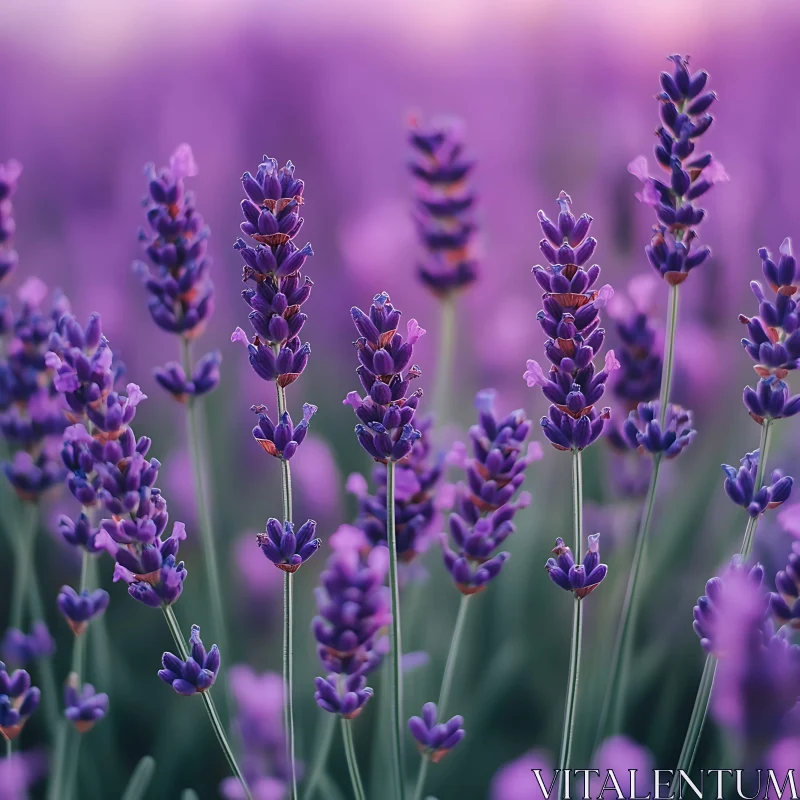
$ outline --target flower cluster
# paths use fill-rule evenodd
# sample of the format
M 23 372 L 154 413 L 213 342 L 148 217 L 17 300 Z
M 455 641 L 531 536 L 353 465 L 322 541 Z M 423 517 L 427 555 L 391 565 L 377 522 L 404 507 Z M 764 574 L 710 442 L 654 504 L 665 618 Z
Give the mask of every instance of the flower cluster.
M 37 622 L 33 624 L 30 634 L 26 634 L 21 630 L 12 627 L 7 631 L 3 639 L 2 650 L 4 659 L 8 662 L 24 665 L 42 658 L 50 657 L 55 653 L 56 643 L 44 622 Z
M 566 590 L 572 592 L 577 599 L 582 599 L 596 589 L 606 576 L 608 570 L 607 565 L 600 563 L 599 544 L 599 534 L 595 534 L 588 537 L 588 548 L 581 564 L 576 565 L 571 550 L 560 537 L 556 541 L 556 546 L 553 550 L 554 558 L 548 559 L 545 567 L 551 580 L 557 585 Z
M 414 156 L 409 168 L 416 181 L 416 200 L 414 218 L 420 240 L 425 250 L 425 259 L 418 267 L 419 278 L 426 287 L 439 296 L 447 296 L 470 285 L 478 276 L 478 264 L 474 254 L 473 241 L 476 227 L 473 220 L 475 195 L 467 180 L 475 163 L 464 154 L 463 127 L 458 121 L 440 119 L 422 127 L 414 120 L 408 133 Z
M 548 416 L 540 420 L 547 439 L 559 450 L 582 450 L 594 442 L 602 433 L 605 420 L 610 417 L 610 408 L 597 409 L 610 373 L 619 366 L 612 350 L 606 353 L 604 370 L 596 373 L 593 360 L 604 344 L 605 330 L 601 328 L 599 314 L 614 293 L 609 285 L 594 289 L 600 274 L 600 266 L 585 267 L 595 251 L 597 241 L 588 235 L 592 219 L 587 213 L 576 219 L 570 210 L 571 199 L 564 191 L 558 197 L 560 212 L 555 224 L 540 210 L 539 219 L 545 237 L 539 245 L 549 263 L 548 267 L 536 266 L 533 271 L 537 281 L 545 292 L 542 297 L 543 309 L 536 315 L 546 335 L 545 352 L 552 365 L 547 373 L 535 360 L 529 360 L 524 377 L 529 387 L 538 385 L 551 404 Z
M 101 588 L 92 591 L 84 590 L 79 593 L 70 586 L 66 585 L 61 587 L 57 600 L 57 606 L 75 635 L 80 636 L 86 629 L 90 621 L 97 618 L 103 614 L 108 606 L 110 598 L 107 592 Z
M 65 708 L 64 715 L 74 726 L 79 733 L 86 733 L 99 721 L 108 713 L 108 696 L 104 693 L 97 693 L 92 685 L 87 682 L 81 686 L 77 673 L 72 673 L 66 681 L 64 693 Z
M 190 648 L 190 655 L 184 660 L 169 652 L 164 653 L 162 659 L 163 669 L 158 672 L 158 677 L 173 688 L 180 695 L 189 696 L 207 691 L 215 683 L 220 667 L 220 653 L 216 644 L 207 652 L 200 638 L 200 626 L 192 625 L 189 642 Z
M 765 247 L 759 250 L 764 278 L 775 294 L 774 298 L 768 299 L 761 284 L 757 281 L 751 282 L 751 288 L 759 304 L 758 315 L 751 318 L 741 314 L 738 319 L 747 327 L 748 337 L 741 340 L 745 350 L 755 363 L 754 369 L 759 378 L 756 388 L 746 387 L 744 391 L 744 403 L 753 419 L 761 425 L 765 419 L 774 419 L 790 417 L 800 412 L 800 395 L 789 396 L 789 386 L 784 380 L 790 370 L 797 369 L 800 364 L 800 308 L 794 297 L 797 290 L 796 260 L 791 253 L 791 241 L 787 238 L 781 245 L 778 263 L 773 260 Z
M 286 573 L 293 573 L 318 550 L 321 545 L 321 539 L 313 538 L 316 531 L 316 524 L 315 520 L 309 520 L 300 527 L 295 534 L 293 523 L 287 520 L 282 524 L 276 518 L 270 518 L 266 525 L 266 533 L 257 535 L 258 544 L 265 556 L 277 567 Z
M 473 458 L 464 458 L 461 464 L 466 473 L 467 482 L 457 487 L 456 509 L 449 517 L 449 527 L 455 550 L 451 549 L 443 536 L 443 557 L 445 565 L 460 592 L 467 595 L 482 591 L 488 582 L 499 574 L 510 553 L 496 551 L 515 530 L 513 519 L 518 510 L 528 505 L 531 496 L 523 492 L 514 503 L 514 497 L 524 480 L 526 467 L 541 456 L 541 448 L 533 443 L 526 451 L 525 443 L 532 426 L 522 410 L 517 410 L 499 419 L 494 409 L 495 390 L 485 390 L 478 393 L 475 400 L 479 421 L 469 432 Z
M 463 726 L 463 717 L 455 716 L 446 722 L 437 723 L 438 710 L 435 703 L 429 702 L 422 707 L 422 716 L 412 716 L 408 722 L 409 729 L 423 755 L 430 758 L 433 763 L 437 763 L 464 739 L 465 733 Z
M 640 403 L 636 409 L 631 412 L 623 424 L 621 433 L 623 441 L 631 448 L 660 457 L 673 458 L 680 454 L 695 438 L 696 432 L 692 427 L 692 413 L 675 404 L 668 403 L 662 424 L 660 417 L 661 406 L 659 400 L 647 403 Z
M 643 182 L 642 192 L 636 195 L 640 201 L 654 208 L 657 219 L 652 240 L 645 250 L 651 265 L 671 285 L 677 285 L 684 281 L 691 270 L 703 264 L 710 255 L 710 248 L 697 245 L 697 228 L 705 217 L 705 210 L 699 207 L 698 202 L 714 184 L 728 179 L 722 165 L 709 153 L 697 155 L 696 140 L 709 129 L 714 119 L 707 111 L 716 99 L 716 93 L 706 90 L 708 75 L 704 70 L 690 74 L 687 57 L 672 55 L 673 73 L 661 72 L 661 91 L 658 95 L 662 125 L 657 129 L 657 142 L 654 149 L 656 160 L 666 174 L 661 178 L 650 177 L 647 159 L 642 155 L 629 164 L 629 171 Z
M 18 257 L 13 247 L 13 238 L 16 229 L 11 199 L 17 188 L 19 177 L 22 171 L 22 165 L 17 161 L 13 159 L 0 164 L 0 284 L 11 273 L 18 261 Z
M 46 361 L 49 340 L 61 318 L 70 309 L 66 300 L 61 294 L 55 294 L 50 311 L 41 307 L 49 290 L 38 278 L 28 278 L 17 293 L 20 304 L 19 313 L 10 316 L 7 330 L 3 331 L 5 359 L 0 358 L 0 431 L 14 452 L 11 461 L 2 465 L 6 476 L 21 498 L 35 502 L 45 491 L 63 480 L 64 473 L 58 459 L 58 446 L 61 435 L 68 423 L 66 419 Z
M 306 437 L 311 419 L 317 410 L 316 406 L 306 403 L 303 407 L 303 420 L 295 427 L 288 412 L 281 413 L 277 426 L 268 415 L 266 405 L 252 406 L 251 410 L 258 415 L 258 424 L 252 429 L 253 437 L 269 455 L 288 461 L 296 453 L 297 449 Z
M 40 699 L 40 689 L 31 686 L 31 677 L 25 670 L 17 670 L 10 674 L 6 670 L 5 664 L 0 661 L 0 733 L 8 741 L 18 736 L 28 718 L 37 709 Z
M 793 478 L 782 474 L 779 470 L 774 470 L 770 477 L 770 482 L 757 489 L 755 485 L 761 453 L 757 450 L 745 455 L 738 470 L 730 465 L 721 465 L 725 475 L 724 488 L 729 498 L 736 504 L 746 508 L 750 517 L 758 517 L 768 509 L 777 508 L 789 498 L 793 485 Z
M 394 308 L 387 293 L 383 292 L 375 296 L 368 314 L 356 307 L 351 308 L 351 315 L 360 337 L 354 342 L 360 364 L 356 371 L 367 395 L 364 399 L 356 392 L 350 392 L 343 403 L 352 406 L 360 422 L 355 429 L 359 444 L 376 461 L 382 463 L 401 461 L 411 453 L 414 443 L 422 434 L 413 427 L 415 412 L 422 394 L 421 388 L 408 395 L 410 381 L 420 376 L 420 369 L 411 363 L 414 345 L 425 333 L 414 318 L 408 321 L 406 341 L 397 331 L 402 313 Z
M 403 562 L 407 563 L 426 550 L 439 520 L 437 496 L 444 473 L 443 457 L 434 457 L 430 432 L 434 421 L 429 417 L 419 423 L 421 437 L 415 441 L 408 456 L 395 466 L 395 504 L 394 509 L 398 558 Z M 362 475 L 355 473 L 348 478 L 348 488 L 358 499 L 358 526 L 364 533 L 372 546 L 387 543 L 387 529 L 386 466 L 377 463 L 372 475 L 377 487 L 374 496 L 368 492 L 367 482 Z
M 315 701 L 324 710 L 351 718 L 359 713 L 372 695 L 372 690 L 366 686 L 367 675 L 379 667 L 385 653 L 385 637 L 379 636 L 381 630 L 391 624 L 390 599 L 385 582 L 388 569 L 388 552 L 385 547 L 372 547 L 363 531 L 353 526 L 342 526 L 330 539 L 332 551 L 321 577 L 321 587 L 316 590 L 317 612 L 311 627 L 318 645 L 318 655 L 328 675 L 316 679 Z
M 775 582 L 777 593 L 770 594 L 770 608 L 774 619 L 781 626 L 787 625 L 796 630 L 800 630 L 800 543 L 794 542 L 786 568 L 776 573 Z
M 255 333 L 251 342 L 241 328 L 237 328 L 231 339 L 246 344 L 252 369 L 264 380 L 277 382 L 279 386 L 286 387 L 295 381 L 304 370 L 310 353 L 309 343 L 301 344 L 299 336 L 307 317 L 300 309 L 310 295 L 313 283 L 300 272 L 307 258 L 314 253 L 309 243 L 299 249 L 293 241 L 304 223 L 299 209 L 303 202 L 304 182 L 294 177 L 294 165 L 290 162 L 280 169 L 275 160 L 265 156 L 255 175 L 246 172 L 241 180 L 247 197 L 241 203 L 245 221 L 241 225 L 242 232 L 256 242 L 253 247 L 240 238 L 234 245 L 244 260 L 243 280 L 252 285 L 241 293 L 251 309 L 249 318 Z
M 197 175 L 198 169 L 190 145 L 182 144 L 172 154 L 169 165 L 157 172 L 153 163 L 144 167 L 148 183 L 148 195 L 145 199 L 147 226 L 139 235 L 150 263 L 137 262 L 135 268 L 141 276 L 150 297 L 148 305 L 153 321 L 163 330 L 193 340 L 203 332 L 214 310 L 214 287 L 209 275 L 211 263 L 207 255 L 208 228 L 196 209 L 194 195 L 185 190 L 184 179 Z M 215 388 L 219 381 L 219 352 L 204 356 L 188 376 L 181 365 L 171 362 L 156 371 L 157 381 L 178 400 L 202 394 Z

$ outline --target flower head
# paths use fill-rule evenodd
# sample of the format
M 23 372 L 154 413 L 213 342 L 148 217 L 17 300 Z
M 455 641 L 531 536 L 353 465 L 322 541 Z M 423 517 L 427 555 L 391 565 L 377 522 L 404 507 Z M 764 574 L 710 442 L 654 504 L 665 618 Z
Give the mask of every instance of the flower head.
M 758 450 L 745 455 L 738 470 L 730 465 L 721 465 L 725 475 L 724 488 L 729 498 L 735 503 L 746 508 L 750 516 L 757 517 L 769 509 L 777 508 L 788 499 L 792 491 L 793 479 L 788 476 L 783 476 L 779 470 L 774 470 L 770 477 L 770 482 L 756 490 L 755 481 L 757 476 L 760 454 Z
M 412 735 L 417 742 L 421 753 L 437 763 L 459 743 L 463 740 L 465 733 L 463 726 L 463 717 L 455 716 L 443 723 L 437 723 L 438 710 L 435 703 L 429 702 L 422 707 L 422 716 L 412 716 L 407 723 Z
M 608 570 L 607 565 L 600 563 L 599 546 L 599 533 L 588 537 L 589 546 L 581 564 L 576 565 L 571 551 L 561 538 L 556 539 L 556 546 L 553 550 L 554 558 L 549 558 L 545 566 L 551 580 L 557 585 L 568 591 L 572 591 L 576 598 L 582 599 L 596 589 L 606 576 Z
M 195 366 L 191 376 L 187 376 L 182 366 L 176 362 L 169 362 L 163 367 L 155 369 L 154 374 L 157 382 L 179 402 L 186 402 L 189 397 L 198 397 L 213 391 L 219 384 L 221 378 L 220 371 L 221 354 L 217 351 L 213 351 L 202 357 Z
M 26 634 L 21 630 L 12 628 L 7 631 L 3 640 L 3 655 L 6 661 L 23 665 L 36 660 L 49 657 L 55 653 L 56 645 L 45 623 L 40 621 L 33 624 L 30 634 Z
M 631 412 L 622 427 L 622 434 L 629 447 L 654 455 L 660 455 L 666 458 L 673 458 L 680 454 L 695 438 L 696 432 L 692 427 L 692 413 L 675 404 L 668 404 L 662 429 L 660 418 L 660 404 L 657 400 L 647 403 L 640 403 L 635 410 Z
M 178 694 L 188 696 L 208 690 L 215 682 L 220 666 L 220 653 L 216 644 L 207 652 L 200 638 L 200 626 L 192 625 L 189 642 L 190 648 L 190 655 L 184 660 L 168 652 L 164 653 L 162 659 L 163 669 L 158 672 L 159 679 L 172 686 Z
M 305 403 L 303 407 L 303 420 L 295 427 L 288 412 L 282 414 L 276 425 L 269 416 L 265 406 L 252 406 L 251 410 L 258 415 L 258 423 L 253 429 L 253 437 L 269 455 L 288 461 L 296 453 L 297 449 L 304 440 L 308 431 L 310 421 L 317 410 L 317 406 Z
M 373 690 L 366 686 L 366 678 L 361 672 L 342 677 L 332 674 L 325 678 L 318 677 L 314 680 L 316 689 L 314 698 L 320 708 L 334 714 L 338 714 L 347 719 L 352 719 L 359 715 L 373 694 Z
M 6 670 L 5 664 L 0 661 L 0 733 L 7 740 L 11 740 L 18 736 L 27 720 L 39 705 L 40 697 L 39 689 L 31 686 L 31 677 L 25 670 L 17 670 L 10 674 Z
M 277 519 L 269 518 L 266 527 L 266 533 L 258 534 L 257 539 L 258 544 L 265 556 L 280 569 L 289 573 L 293 573 L 318 550 L 321 545 L 321 539 L 313 538 L 316 531 L 316 524 L 315 520 L 309 520 L 300 527 L 295 534 L 293 523 L 287 521 L 282 525 Z
M 777 573 L 775 580 L 777 592 L 770 595 L 770 609 L 774 619 L 780 626 L 785 625 L 800 631 L 800 543 L 794 542 L 786 567 Z
M 84 632 L 90 621 L 102 615 L 108 606 L 110 600 L 109 595 L 105 590 L 99 589 L 92 591 L 84 590 L 78 593 L 71 586 L 66 585 L 61 587 L 57 600 L 57 606 L 75 635 L 79 636 Z
M 105 716 L 108 710 L 108 696 L 103 693 L 96 693 L 94 687 L 88 683 L 81 685 L 77 673 L 72 673 L 66 681 L 64 694 L 65 706 L 64 716 L 72 723 L 79 733 L 86 733 L 99 721 Z

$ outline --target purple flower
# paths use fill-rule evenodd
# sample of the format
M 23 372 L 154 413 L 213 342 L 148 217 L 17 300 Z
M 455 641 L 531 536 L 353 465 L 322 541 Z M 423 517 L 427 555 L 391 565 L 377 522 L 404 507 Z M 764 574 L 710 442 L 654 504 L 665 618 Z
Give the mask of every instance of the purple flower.
M 44 622 L 35 622 L 32 627 L 29 635 L 20 630 L 12 628 L 7 631 L 3 640 L 3 655 L 6 661 L 24 665 L 32 661 L 52 656 L 55 652 L 56 647 L 55 642 Z
M 216 644 L 207 652 L 200 638 L 200 626 L 192 625 L 189 642 L 191 654 L 185 661 L 171 653 L 165 652 L 162 658 L 163 669 L 158 672 L 159 678 L 171 686 L 180 695 L 188 696 L 207 691 L 215 683 L 220 667 L 220 653 Z
M 22 165 L 17 161 L 12 159 L 7 162 L 0 164 L 0 284 L 7 277 L 17 264 L 18 260 L 17 254 L 13 248 L 13 238 L 15 230 L 15 223 L 11 199 L 16 190 L 19 177 L 22 171 Z
M 266 557 L 280 569 L 289 573 L 293 573 L 318 550 L 321 545 L 321 539 L 313 537 L 316 531 L 316 524 L 315 520 L 309 520 L 300 527 L 295 534 L 293 523 L 287 521 L 282 525 L 276 518 L 270 518 L 266 525 L 266 533 L 257 535 L 257 543 Z
M 351 316 L 360 335 L 355 343 L 360 363 L 357 373 L 367 395 L 364 399 L 356 392 L 349 393 L 343 403 L 352 406 L 361 423 L 356 426 L 356 435 L 360 445 L 376 461 L 382 463 L 401 461 L 409 455 L 415 442 L 422 434 L 413 427 L 415 412 L 422 394 L 421 388 L 408 395 L 410 381 L 420 376 L 419 368 L 411 364 L 413 346 L 425 332 L 414 319 L 408 320 L 406 341 L 397 331 L 401 313 L 393 307 L 388 294 L 384 292 L 375 296 L 368 315 L 355 306 L 351 310 Z
M 0 761 L 0 799 L 5 800 L 23 800 L 29 796 L 30 791 L 35 783 L 47 773 L 47 759 L 43 753 L 39 751 L 18 752 L 10 753 L 12 754 Z
M 211 392 L 219 385 L 221 354 L 217 351 L 213 351 L 202 357 L 195 366 L 191 378 L 188 378 L 182 366 L 176 362 L 168 362 L 164 367 L 155 369 L 154 374 L 157 382 L 179 402 L 186 402 L 189 397 L 197 397 Z
M 88 683 L 81 685 L 77 673 L 72 673 L 67 680 L 64 693 L 65 707 L 64 715 L 72 723 L 79 733 L 86 733 L 99 721 L 105 716 L 108 710 L 108 696 L 103 693 L 96 693 L 94 687 Z
M 84 590 L 78 593 L 71 586 L 66 585 L 61 587 L 60 593 L 57 597 L 57 606 L 76 636 L 82 635 L 90 621 L 102 615 L 108 606 L 110 598 L 108 593 L 103 588 L 92 591 Z
M 796 630 L 800 630 L 800 543 L 794 542 L 786 568 L 777 573 L 775 580 L 777 592 L 770 595 L 770 609 L 775 620 L 780 626 L 787 625 Z
M 464 155 L 463 126 L 455 120 L 436 120 L 424 126 L 416 120 L 412 120 L 409 133 L 409 141 L 414 150 L 414 157 L 409 168 L 417 182 L 414 215 L 418 235 L 425 252 L 425 258 L 418 268 L 418 274 L 422 283 L 436 295 L 445 296 L 465 288 L 478 278 L 478 264 L 473 252 L 473 240 L 476 227 L 473 220 L 475 197 L 467 179 L 475 163 Z
M 314 698 L 319 707 L 331 713 L 338 714 L 347 719 L 353 719 L 359 715 L 373 694 L 373 690 L 366 686 L 366 678 L 361 672 L 342 677 L 332 674 L 325 678 L 317 677 L 314 682 L 316 689 Z
M 431 759 L 432 763 L 437 763 L 464 738 L 463 717 L 456 715 L 445 723 L 437 724 L 437 717 L 438 711 L 435 703 L 429 702 L 422 707 L 422 717 L 412 715 L 407 724 L 412 735 L 417 742 L 420 752 Z
M 608 569 L 607 565 L 600 563 L 599 544 L 599 534 L 588 536 L 588 548 L 583 560 L 582 564 L 576 565 L 570 548 L 565 545 L 563 539 L 558 538 L 553 553 L 556 558 L 549 558 L 545 566 L 551 580 L 557 585 L 568 591 L 572 591 L 576 599 L 582 599 L 596 589 L 606 576 Z
M 533 786 L 537 786 L 534 770 L 538 770 L 545 788 L 553 785 L 554 773 L 543 753 L 533 752 L 521 756 L 513 761 L 503 765 L 494 775 L 491 782 L 489 794 L 490 800 L 530 800 Z
M 647 403 L 640 403 L 635 411 L 632 411 L 622 426 L 622 434 L 629 447 L 654 455 L 662 456 L 669 459 L 677 456 L 692 442 L 697 433 L 692 427 L 692 413 L 675 404 L 668 404 L 665 416 L 663 430 L 660 421 L 660 404 L 658 400 Z
M 778 380 L 775 375 L 759 380 L 755 390 L 748 386 L 744 388 L 743 401 L 751 416 L 758 424 L 763 424 L 765 419 L 781 419 L 793 416 L 800 412 L 800 394 L 789 397 L 789 386 L 782 380 Z
M 258 415 L 259 420 L 258 425 L 253 428 L 253 435 L 256 440 L 268 454 L 288 461 L 296 453 L 297 449 L 304 440 L 307 434 L 310 420 L 317 411 L 317 406 L 305 403 L 303 407 L 303 420 L 295 427 L 288 412 L 282 414 L 276 426 L 268 415 L 266 406 L 251 406 L 251 410 Z
M 276 351 L 271 347 L 263 343 L 257 335 L 249 342 L 242 328 L 237 328 L 232 335 L 231 341 L 243 343 L 247 347 L 250 364 L 257 375 L 264 380 L 275 381 L 280 387 L 285 388 L 295 382 L 303 372 L 307 364 L 310 353 L 310 345 L 306 343 L 302 345 L 297 337 L 290 339 Z
M 31 686 L 31 677 L 25 670 L 17 670 L 10 674 L 6 670 L 5 664 L 0 661 L 0 732 L 6 740 L 11 740 L 18 736 L 27 720 L 39 705 L 40 697 L 40 689 Z
M 750 517 L 758 517 L 768 509 L 775 509 L 788 499 L 792 491 L 793 479 L 788 476 L 783 476 L 779 470 L 774 470 L 770 478 L 771 484 L 766 484 L 756 491 L 755 483 L 759 461 L 759 450 L 745 455 L 738 470 L 729 465 L 721 465 L 726 475 L 724 486 L 726 493 L 733 502 L 746 508 Z
M 74 547 L 80 547 L 91 553 L 102 552 L 107 549 L 107 541 L 105 533 L 101 528 L 93 528 L 87 514 L 81 513 L 76 521 L 65 515 L 59 516 L 58 527 L 59 532 L 67 543 Z

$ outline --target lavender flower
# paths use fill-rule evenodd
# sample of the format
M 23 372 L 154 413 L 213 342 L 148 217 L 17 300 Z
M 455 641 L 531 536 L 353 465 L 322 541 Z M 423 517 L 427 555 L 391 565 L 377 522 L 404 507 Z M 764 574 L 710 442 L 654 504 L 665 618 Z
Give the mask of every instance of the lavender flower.
M 314 682 L 316 687 L 314 698 L 320 708 L 329 712 L 340 715 L 347 719 L 353 719 L 359 715 L 373 694 L 373 690 L 366 686 L 366 677 L 360 672 L 341 678 L 333 673 L 326 678 L 317 677 Z
M 770 594 L 770 609 L 775 620 L 780 626 L 786 625 L 796 630 L 800 630 L 800 543 L 794 542 L 786 568 L 776 573 L 775 584 L 778 592 Z
M 788 385 L 782 380 L 778 380 L 775 375 L 759 380 L 755 390 L 749 386 L 745 387 L 743 395 L 743 401 L 751 416 L 758 424 L 763 424 L 765 419 L 775 420 L 792 417 L 800 411 L 800 394 L 790 397 Z
M 17 161 L 12 159 L 7 162 L 0 164 L 0 284 L 8 276 L 15 267 L 18 261 L 18 257 L 13 247 L 13 238 L 15 230 L 15 223 L 11 199 L 17 188 L 19 177 L 22 171 L 22 165 Z
M 710 254 L 709 248 L 696 245 L 697 228 L 705 217 L 705 211 L 696 203 L 716 183 L 728 179 L 720 163 L 709 153 L 698 156 L 695 151 L 697 139 L 708 130 L 714 118 L 706 112 L 716 99 L 716 93 L 705 91 L 708 75 L 704 70 L 690 74 L 686 57 L 674 55 L 669 57 L 674 66 L 672 74 L 661 72 L 662 92 L 657 95 L 663 125 L 657 129 L 657 143 L 654 149 L 657 162 L 669 175 L 663 179 L 650 177 L 646 157 L 640 156 L 629 165 L 628 170 L 643 182 L 643 190 L 636 198 L 654 208 L 658 223 L 654 229 L 655 233 L 646 251 L 652 267 L 671 285 L 677 285 L 686 279 L 690 271 L 705 262 Z
M 537 281 L 544 290 L 543 308 L 536 316 L 549 338 L 545 344 L 545 352 L 552 365 L 547 375 L 537 361 L 529 360 L 524 377 L 529 387 L 540 385 L 544 395 L 551 403 L 548 417 L 542 417 L 541 422 L 546 438 L 559 450 L 582 450 L 594 442 L 603 431 L 604 421 L 610 417 L 610 408 L 603 408 L 599 413 L 595 407 L 603 395 L 608 377 L 619 365 L 612 350 L 606 354 L 604 370 L 596 374 L 593 362 L 605 339 L 605 330 L 599 327 L 599 313 L 613 295 L 613 290 L 607 284 L 598 290 L 593 288 L 600 275 L 600 266 L 584 267 L 594 253 L 597 241 L 588 235 L 592 218 L 585 214 L 576 220 L 570 209 L 571 199 L 563 190 L 558 197 L 560 212 L 555 224 L 540 210 L 539 218 L 545 237 L 539 245 L 549 263 L 548 267 L 536 266 L 533 271 Z
M 588 537 L 588 549 L 583 559 L 582 564 L 576 565 L 570 548 L 565 545 L 563 539 L 558 538 L 553 553 L 556 557 L 548 559 L 545 567 L 551 580 L 557 585 L 568 591 L 572 591 L 576 599 L 582 599 L 596 589 L 606 576 L 608 570 L 607 565 L 600 563 L 599 546 L 599 533 Z
M 352 406 L 361 423 L 356 426 L 356 434 L 360 445 L 376 461 L 382 463 L 401 461 L 409 455 L 415 442 L 422 435 L 413 426 L 415 412 L 422 394 L 421 388 L 408 395 L 409 382 L 421 375 L 418 367 L 410 366 L 414 345 L 425 332 L 414 318 L 408 321 L 406 342 L 397 331 L 401 313 L 393 307 L 388 294 L 384 292 L 375 296 L 368 315 L 355 306 L 350 311 L 360 336 L 355 343 L 360 363 L 357 373 L 367 395 L 364 399 L 356 392 L 350 392 L 344 402 Z
M 70 586 L 66 585 L 61 587 L 60 593 L 57 597 L 57 606 L 75 635 L 80 636 L 86 629 L 90 621 L 102 615 L 108 606 L 110 598 L 108 593 L 102 589 L 97 589 L 93 591 L 84 590 L 79 593 Z
M 528 465 L 541 457 L 541 448 L 533 444 L 525 451 L 525 441 L 532 426 L 522 410 L 517 410 L 502 418 L 497 417 L 494 406 L 495 390 L 483 390 L 476 395 L 475 405 L 479 413 L 479 424 L 469 428 L 474 458 L 461 460 L 461 467 L 466 471 L 467 485 L 457 486 L 456 511 L 450 515 L 449 526 L 455 550 L 443 539 L 443 557 L 445 565 L 459 590 L 464 594 L 472 594 L 484 590 L 487 583 L 499 574 L 510 554 L 496 551 L 515 530 L 513 518 L 517 511 L 530 503 L 530 496 L 523 492 L 514 503 L 514 497 L 523 482 Z
M 779 470 L 774 470 L 771 475 L 771 483 L 756 490 L 755 485 L 760 455 L 758 450 L 745 455 L 738 470 L 729 465 L 721 465 L 726 475 L 724 486 L 726 493 L 733 502 L 746 508 L 750 517 L 758 517 L 768 509 L 775 509 L 788 499 L 791 493 L 794 479 L 786 475 L 785 478 Z
M 293 523 L 285 521 L 282 526 L 278 519 L 270 518 L 266 526 L 266 533 L 257 535 L 258 544 L 265 556 L 280 569 L 289 573 L 293 573 L 319 549 L 322 541 L 318 538 L 312 539 L 316 530 L 316 521 L 310 519 L 300 527 L 295 534 Z
M 433 763 L 437 763 L 459 743 L 463 740 L 465 733 L 463 726 L 463 717 L 455 716 L 446 722 L 437 724 L 437 717 L 438 711 L 435 703 L 429 702 L 422 707 L 422 717 L 412 715 L 407 724 L 412 735 L 417 742 L 421 753 L 430 758 Z
M 6 740 L 11 740 L 18 736 L 27 720 L 35 711 L 39 704 L 40 698 L 40 689 L 31 686 L 31 677 L 25 670 L 17 670 L 10 674 L 6 670 L 5 664 L 0 661 L 0 732 Z
M 478 278 L 478 264 L 473 252 L 473 240 L 476 227 L 473 220 L 474 194 L 467 180 L 475 163 L 464 155 L 463 126 L 455 120 L 435 120 L 424 127 L 413 119 L 409 133 L 409 140 L 414 150 L 414 157 L 410 165 L 410 171 L 417 180 L 414 218 L 420 240 L 425 250 L 424 262 L 418 266 L 418 275 L 422 283 L 436 295 L 446 296 L 467 287 Z
M 79 733 L 86 733 L 99 721 L 105 716 L 108 710 L 108 696 L 103 693 L 96 693 L 93 686 L 88 683 L 81 685 L 77 673 L 72 673 L 66 682 L 64 695 L 65 705 L 64 715 L 72 723 Z
M 640 403 L 635 411 L 631 412 L 622 427 L 622 435 L 629 447 L 654 455 L 662 456 L 669 459 L 678 456 L 695 438 L 696 432 L 692 427 L 692 413 L 675 404 L 668 404 L 664 420 L 663 430 L 660 421 L 660 401 L 654 401 L 647 403 Z
M 58 527 L 59 532 L 65 541 L 73 547 L 85 549 L 89 553 L 99 553 L 107 549 L 107 536 L 102 529 L 93 527 L 87 515 L 82 512 L 77 519 L 73 520 L 65 515 L 59 516 Z M 90 497 L 96 498 L 96 493 L 92 490 Z M 80 494 L 84 492 L 79 489 Z M 74 476 L 70 476 L 71 481 Z
M 41 751 L 16 752 L 12 753 L 0 761 L 0 783 L 2 800 L 23 800 L 28 797 L 34 784 L 47 773 L 47 759 Z
M 187 376 L 182 366 L 176 362 L 168 362 L 164 367 L 155 369 L 154 374 L 157 382 L 179 402 L 186 402 L 189 397 L 199 397 L 212 391 L 219 385 L 221 354 L 217 351 L 213 351 L 202 357 L 195 366 L 191 378 Z
M 163 669 L 158 672 L 159 678 L 171 686 L 180 695 L 189 696 L 207 691 L 215 682 L 220 666 L 220 653 L 216 644 L 207 652 L 200 638 L 200 626 L 192 625 L 189 642 L 191 654 L 185 661 L 171 653 L 165 652 L 162 658 Z
M 304 440 L 307 434 L 310 420 L 317 411 L 317 406 L 305 403 L 303 407 L 303 420 L 295 427 L 288 412 L 282 414 L 276 426 L 268 415 L 266 406 L 251 406 L 251 410 L 258 415 L 259 423 L 253 429 L 253 435 L 256 440 L 269 455 L 288 461 L 296 453 L 297 449 Z
M 6 661 L 23 665 L 36 660 L 52 656 L 55 652 L 56 647 L 55 642 L 44 622 L 35 622 L 32 627 L 29 635 L 20 630 L 13 628 L 9 629 L 4 636 L 2 648 L 4 657 Z

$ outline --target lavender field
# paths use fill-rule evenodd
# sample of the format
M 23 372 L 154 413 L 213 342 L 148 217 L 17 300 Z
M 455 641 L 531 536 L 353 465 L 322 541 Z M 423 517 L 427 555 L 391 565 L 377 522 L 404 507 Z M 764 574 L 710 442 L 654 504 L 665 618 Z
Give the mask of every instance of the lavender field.
M 11 1 L 0 8 L 0 739 L 0 798 L 302 800 L 800 797 L 800 502 L 792 483 L 800 462 L 800 289 L 799 245 L 800 11 L 792 2 L 634 4 L 411 2 L 393 7 L 350 0 L 279 7 L 253 0 L 116 4 Z

